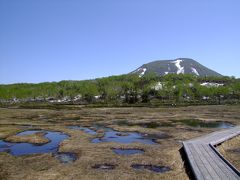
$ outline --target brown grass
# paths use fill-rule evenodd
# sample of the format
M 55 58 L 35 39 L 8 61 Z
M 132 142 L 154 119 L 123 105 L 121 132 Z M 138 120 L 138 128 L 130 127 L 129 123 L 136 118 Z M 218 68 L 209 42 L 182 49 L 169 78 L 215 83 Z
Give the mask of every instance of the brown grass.
M 239 170 L 240 170 L 240 136 L 238 136 L 234 138 L 223 143 L 219 146 L 218 147 L 219 150 L 222 155 L 229 161 Z
M 40 144 L 44 144 L 49 142 L 49 140 L 43 136 L 46 134 L 43 132 L 37 132 L 37 133 L 29 135 L 19 136 L 16 135 L 10 136 L 6 138 L 5 137 L 5 141 L 9 142 L 18 143 L 23 143 Z
M 71 136 L 60 145 L 60 152 L 73 152 L 77 154 L 78 160 L 71 164 L 67 165 L 62 164 L 50 154 L 40 154 L 15 157 L 5 153 L 0 153 L 0 179 L 85 179 L 157 179 L 189 179 L 183 161 L 179 152 L 182 146 L 181 142 L 185 140 L 206 134 L 218 129 L 198 128 L 189 127 L 178 123 L 171 127 L 146 128 L 136 125 L 132 126 L 122 125 L 115 123 L 119 120 L 126 120 L 131 123 L 136 124 L 142 122 L 155 122 L 160 123 L 193 118 L 209 121 L 227 121 L 234 124 L 240 124 L 239 118 L 240 112 L 239 107 L 229 106 L 196 106 L 194 107 L 168 108 L 82 108 L 78 110 L 60 110 L 62 111 L 36 109 L 32 110 L 26 109 L 0 109 L 0 138 L 10 138 L 18 132 L 29 129 L 40 129 L 56 131 L 61 131 Z M 90 142 L 94 137 L 103 135 L 104 131 L 96 135 L 91 135 L 79 130 L 73 130 L 66 128 L 66 125 L 75 125 L 90 126 L 95 123 L 101 124 L 123 132 L 137 132 L 149 134 L 165 134 L 169 136 L 165 139 L 157 139 L 158 145 L 149 145 L 138 143 L 127 144 L 111 143 L 102 143 L 94 144 Z M 171 171 L 164 173 L 154 173 L 147 170 L 136 170 L 130 167 L 132 163 L 159 165 L 157 166 L 167 166 L 171 168 Z M 143 149 L 145 153 L 127 156 L 115 154 L 110 148 L 136 148 Z M 114 170 L 101 170 L 91 168 L 96 164 L 104 164 L 104 163 L 117 165 Z M 30 136 L 20 142 L 25 141 L 32 142 L 34 136 Z

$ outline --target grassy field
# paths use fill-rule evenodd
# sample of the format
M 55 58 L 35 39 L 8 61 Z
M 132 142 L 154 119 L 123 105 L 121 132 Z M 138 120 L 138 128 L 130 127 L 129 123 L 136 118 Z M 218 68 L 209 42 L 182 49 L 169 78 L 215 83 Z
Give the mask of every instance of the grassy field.
M 8 109 L 4 108 L 0 109 L 0 139 L 16 142 L 45 143 L 47 142 L 42 133 L 30 135 L 22 139 L 15 136 L 16 133 L 31 129 L 38 129 L 63 132 L 69 135 L 70 139 L 64 140 L 60 145 L 59 152 L 74 152 L 78 157 L 76 161 L 70 164 L 61 164 L 51 153 L 43 154 L 26 155 L 16 157 L 4 152 L 0 153 L 0 179 L 87 179 L 189 179 L 189 170 L 186 166 L 185 159 L 181 153 L 182 141 L 196 137 L 215 131 L 219 129 L 206 126 L 201 127 L 196 124 L 197 121 L 206 124 L 210 122 L 228 122 L 234 125 L 240 125 L 240 113 L 239 106 L 194 106 L 192 107 L 168 108 L 147 108 L 143 107 L 135 108 L 87 108 L 81 107 L 72 109 L 62 109 L 58 110 L 48 109 Z M 86 127 L 90 127 L 94 125 L 99 125 L 112 128 L 123 133 L 126 132 L 137 132 L 155 137 L 157 144 L 153 145 L 139 143 L 121 144 L 112 142 L 98 143 L 91 143 L 91 140 L 96 137 L 100 137 L 104 135 L 104 130 L 97 130 L 97 135 L 92 135 L 79 130 L 66 128 L 71 125 L 77 125 Z M 130 166 L 135 163 L 149 165 L 165 166 L 170 168 L 170 171 L 163 173 L 158 173 L 147 170 L 136 170 Z M 113 152 L 111 148 L 137 148 L 146 151 L 142 154 L 128 155 L 118 155 Z M 110 170 L 93 169 L 93 167 L 99 164 L 108 164 L 115 165 L 116 169 Z

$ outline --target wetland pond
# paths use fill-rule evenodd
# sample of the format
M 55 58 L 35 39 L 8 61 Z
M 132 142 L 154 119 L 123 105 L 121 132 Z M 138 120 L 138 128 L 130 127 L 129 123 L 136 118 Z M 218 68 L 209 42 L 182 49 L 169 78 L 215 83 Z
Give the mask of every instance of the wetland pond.
M 130 123 L 130 122 L 126 120 L 122 120 L 116 121 L 114 123 L 120 126 L 139 126 L 145 128 L 151 128 L 153 129 L 161 127 L 173 127 L 180 123 L 181 124 L 196 128 L 218 128 L 225 129 L 229 128 L 234 127 L 234 125 L 228 122 L 220 121 L 205 121 L 197 119 L 186 119 L 184 120 L 172 120 L 165 122 L 146 122 Z
M 228 122 L 220 121 L 204 121 L 196 119 L 189 119 L 187 120 L 173 121 L 176 122 L 176 123 L 179 122 L 182 124 L 193 127 L 198 128 L 216 128 L 227 129 L 233 127 L 234 127 L 234 125 Z
M 139 154 L 143 154 L 144 152 L 144 150 L 142 149 L 133 149 L 135 148 L 130 149 L 116 148 L 112 148 L 112 151 L 117 154 L 120 155 L 128 155 Z
M 146 136 L 136 132 L 123 132 L 117 131 L 113 129 L 99 126 L 93 126 L 92 129 L 85 127 L 77 126 L 68 126 L 69 129 L 80 130 L 81 130 L 89 134 L 95 135 L 96 133 L 96 131 L 92 130 L 95 129 L 100 130 L 100 129 L 105 131 L 104 135 L 101 137 L 94 138 L 94 139 L 90 141 L 93 143 L 112 142 L 127 144 L 136 142 L 146 144 L 158 144 L 154 141 L 157 139 Z
M 109 131 L 105 132 L 104 136 L 102 137 L 95 138 L 90 142 L 94 143 L 111 142 L 113 142 L 127 144 L 136 142 L 146 144 L 158 144 L 155 141 L 155 139 L 150 139 L 152 138 L 145 137 L 141 134 L 136 132 L 128 132 L 120 133 L 119 131 L 111 130 L 113 131 Z
M 6 152 L 14 156 L 18 156 L 25 155 L 34 154 L 53 153 L 53 154 L 59 161 L 63 163 L 67 163 L 72 162 L 76 160 L 76 155 L 72 153 L 60 153 L 58 152 L 59 148 L 59 144 L 64 140 L 69 138 L 69 136 L 61 132 L 48 131 L 38 130 L 28 130 L 17 134 L 16 136 L 21 136 L 32 135 L 40 132 L 44 133 L 44 137 L 48 139 L 49 141 L 48 143 L 42 144 L 35 144 L 23 142 L 16 143 L 4 141 L 5 140 L 0 140 L 0 152 Z

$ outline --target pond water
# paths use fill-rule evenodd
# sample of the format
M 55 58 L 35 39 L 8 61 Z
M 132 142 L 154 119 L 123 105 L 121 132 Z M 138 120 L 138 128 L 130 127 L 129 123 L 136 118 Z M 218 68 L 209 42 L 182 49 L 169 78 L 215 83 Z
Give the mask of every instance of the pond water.
M 169 167 L 162 166 L 150 165 L 138 164 L 134 164 L 130 166 L 133 168 L 139 170 L 144 170 L 144 169 L 155 172 L 159 173 L 163 173 L 167 172 L 171 170 Z
M 143 154 L 144 152 L 144 150 L 140 149 L 130 149 L 116 148 L 112 148 L 112 151 L 117 154 L 120 155 L 128 155 L 139 154 Z
M 146 122 L 144 123 L 140 123 L 136 124 L 138 125 L 145 128 L 151 128 L 166 127 L 171 127 L 174 125 L 168 122 L 159 122 L 161 123 L 153 122 Z
M 121 132 L 113 130 L 105 132 L 104 136 L 99 138 L 95 138 L 90 142 L 94 143 L 109 142 L 126 143 L 132 143 L 137 142 L 145 144 L 158 144 L 155 141 L 155 139 L 147 138 L 149 137 L 144 137 L 142 134 L 134 132 Z M 125 133 L 124 134 L 124 135 L 121 134 Z
M 94 138 L 91 142 L 94 143 L 109 142 L 126 143 L 130 143 L 137 142 L 147 144 L 158 144 L 155 142 L 155 138 L 149 137 L 150 136 L 145 136 L 139 133 L 135 132 L 124 132 L 116 131 L 111 128 L 106 127 L 98 125 L 93 125 L 91 128 L 79 126 L 68 126 L 68 128 L 78 130 L 82 130 L 87 133 L 90 134 L 94 135 L 98 133 L 92 129 L 100 130 L 104 130 L 104 132 L 105 132 L 103 137 Z
M 25 131 L 17 134 L 17 136 L 21 136 L 34 134 L 40 132 L 47 133 L 43 136 L 51 141 L 47 142 L 49 143 L 39 145 L 35 144 L 27 143 L 13 143 L 0 140 L 0 152 L 7 152 L 14 156 L 18 156 L 30 154 L 34 154 L 51 153 L 57 153 L 59 146 L 60 143 L 64 140 L 68 138 L 69 138 L 69 136 L 63 133 L 59 132 L 48 131 L 34 130 L 28 130 L 30 131 Z
M 77 155 L 73 153 L 68 152 L 64 153 L 66 152 L 62 153 L 58 152 L 59 153 L 55 153 L 54 156 L 56 158 L 62 163 L 67 164 L 71 163 L 77 160 Z
M 180 120 L 179 122 L 186 125 L 193 127 L 200 128 L 220 128 L 225 129 L 229 128 L 234 127 L 234 125 L 230 123 L 221 121 L 217 121 L 211 122 L 203 121 L 196 119 L 191 119 L 189 120 Z M 177 120 L 176 122 L 178 122 Z

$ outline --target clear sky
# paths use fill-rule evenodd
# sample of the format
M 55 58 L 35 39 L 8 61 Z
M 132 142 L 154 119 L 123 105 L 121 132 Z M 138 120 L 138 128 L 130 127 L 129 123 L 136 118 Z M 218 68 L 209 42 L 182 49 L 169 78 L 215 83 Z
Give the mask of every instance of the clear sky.
M 32 83 L 48 81 L 73 80 L 79 80 L 127 73 L 146 63 L 155 60 L 174 59 L 180 57 L 193 58 L 204 65 L 224 75 L 240 77 L 240 0 L 39 0 L 0 0 L 0 83 L 13 83 L 28 82 Z

